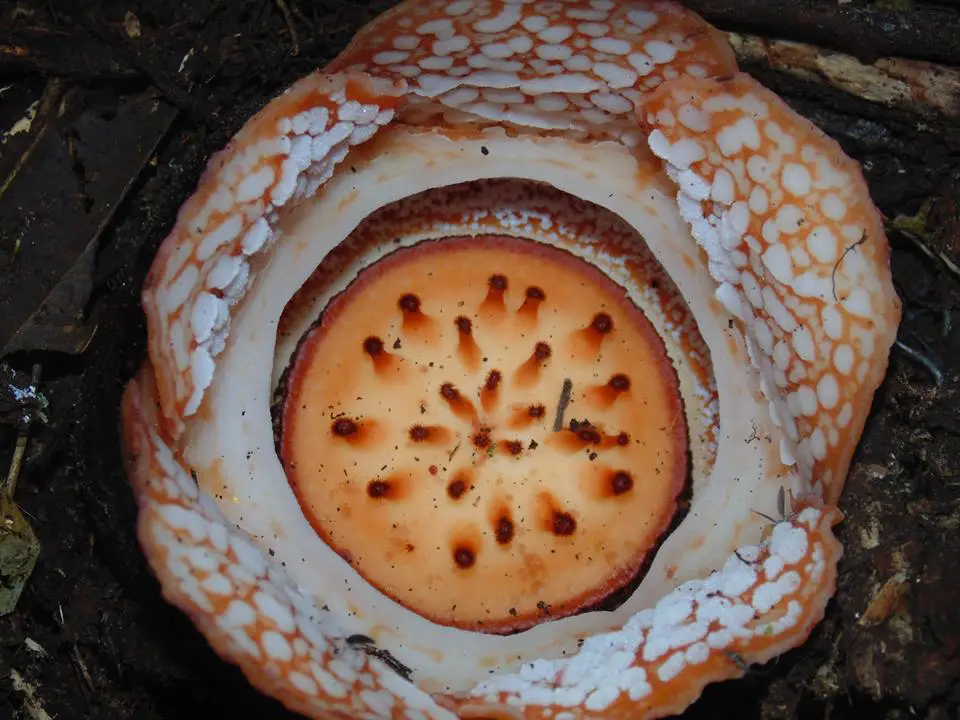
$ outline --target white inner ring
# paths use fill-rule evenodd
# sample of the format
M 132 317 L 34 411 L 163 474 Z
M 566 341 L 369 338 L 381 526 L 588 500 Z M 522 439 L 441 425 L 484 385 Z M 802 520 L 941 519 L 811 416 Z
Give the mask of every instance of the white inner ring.
M 368 635 L 414 671 L 414 681 L 427 692 L 466 690 L 493 671 L 514 671 L 525 661 L 575 652 L 577 640 L 622 626 L 631 615 L 653 604 L 675 585 L 718 568 L 738 546 L 759 542 L 763 521 L 753 510 L 774 514 L 780 486 L 769 479 L 778 474 L 797 491 L 807 489 L 802 480 L 780 463 L 777 443 L 756 440 L 757 436 L 778 436 L 759 390 L 758 374 L 749 361 L 739 330 L 729 326 L 694 242 L 676 209 L 673 186 L 655 167 L 615 142 L 576 144 L 553 138 L 449 139 L 437 133 L 412 133 L 400 126 L 385 132 L 364 149 L 363 158 L 346 158 L 342 167 L 354 167 L 356 172 L 339 171 L 316 199 L 305 200 L 281 223 L 282 238 L 250 288 L 232 326 L 232 339 L 218 361 L 218 370 L 197 419 L 189 420 L 184 460 L 198 472 L 201 488 L 217 499 L 225 515 L 268 549 L 304 591 L 337 615 L 346 632 Z M 545 624 L 510 637 L 483 635 L 433 624 L 372 589 L 354 569 L 327 546 L 304 517 L 274 450 L 270 410 L 277 323 L 289 300 L 329 252 L 377 208 L 428 189 L 499 176 L 540 181 L 616 213 L 640 232 L 684 297 L 711 352 L 719 389 L 720 432 L 718 454 L 709 482 L 694 498 L 688 516 L 662 545 L 644 580 L 630 599 L 614 612 L 585 614 Z M 263 293 L 263 287 L 284 288 L 283 292 Z

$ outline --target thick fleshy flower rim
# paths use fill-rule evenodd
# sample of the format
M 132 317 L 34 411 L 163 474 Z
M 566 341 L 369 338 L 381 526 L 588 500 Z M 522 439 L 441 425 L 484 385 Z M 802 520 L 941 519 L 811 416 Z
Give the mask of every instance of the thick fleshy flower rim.
M 439 68 L 452 54 L 498 44 L 497 34 L 516 31 L 506 48 L 529 53 L 544 30 L 540 5 L 562 12 L 623 13 L 628 23 L 614 27 L 659 32 L 661 16 L 700 33 L 647 41 L 648 64 L 670 67 L 684 51 L 705 51 L 714 73 L 733 64 L 715 32 L 696 17 L 667 3 L 637 3 L 614 10 L 613 3 L 499 5 L 490 18 L 474 18 L 472 3 L 407 2 L 370 25 L 329 69 L 298 83 L 251 120 L 210 166 L 160 251 L 144 290 L 152 357 L 124 396 L 124 426 L 130 473 L 141 505 L 140 539 L 169 599 L 186 611 L 224 657 L 240 664 L 257 688 L 314 717 L 403 711 L 406 717 L 449 717 L 436 701 L 470 717 L 502 705 L 525 707 L 524 717 L 575 709 L 583 716 L 660 716 L 693 701 L 705 683 L 742 673 L 736 658 L 758 663 L 805 639 L 833 591 L 840 550 L 829 529 L 839 515 L 819 501 L 836 502 L 873 393 L 881 380 L 900 308 L 889 279 L 888 246 L 859 168 L 835 144 L 745 75 L 710 80 L 711 69 L 698 63 L 695 77 L 656 77 L 660 90 L 613 90 L 608 84 L 639 76 L 640 67 L 591 61 L 566 92 L 599 91 L 572 121 L 554 107 L 516 111 L 549 88 L 526 70 L 483 69 L 428 82 L 403 68 L 413 54 Z M 399 112 L 407 128 L 465 138 L 501 125 L 520 143 L 526 132 L 561 138 L 571 132 L 571 142 L 617 141 L 641 154 L 643 133 L 630 128 L 634 108 L 653 151 L 680 189 L 678 204 L 717 284 L 717 316 L 727 316 L 760 376 L 759 386 L 780 439 L 777 454 L 803 496 L 760 546 L 738 549 L 720 572 L 667 593 L 656 609 L 636 616 L 620 634 L 599 637 L 572 661 L 551 661 L 485 683 L 466 696 L 432 698 L 405 680 L 387 652 L 352 647 L 334 620 L 324 616 L 242 532 L 236 532 L 210 496 L 198 490 L 179 458 L 183 432 L 205 416 L 204 397 L 229 338 L 230 324 L 295 202 L 319 193 L 353 146 L 364 146 Z M 715 583 L 733 582 L 755 614 L 774 596 L 763 623 L 712 651 L 703 634 L 686 645 L 680 628 L 701 620 Z M 817 232 L 804 249 L 778 239 L 797 235 L 802 224 L 794 215 L 767 227 L 778 172 L 782 188 L 804 190 Z M 487 82 L 503 83 L 513 71 L 521 97 L 500 95 L 504 112 L 469 100 Z M 609 52 L 632 39 L 602 35 L 603 19 L 581 17 L 577 32 L 600 41 Z M 660 627 L 681 646 L 669 656 L 650 650 Z M 381 47 L 399 41 L 416 18 L 423 37 L 410 49 Z M 756 157 L 768 165 L 796 155 L 800 160 L 775 169 L 749 167 Z M 813 259 L 830 271 L 809 276 L 795 272 Z M 832 343 L 827 358 L 808 351 L 824 338 Z M 598 667 L 614 674 L 621 686 L 598 677 Z M 458 36 L 467 39 L 464 51 L 446 47 Z M 499 50 L 479 53 L 494 61 Z M 741 271 L 753 269 L 753 285 Z

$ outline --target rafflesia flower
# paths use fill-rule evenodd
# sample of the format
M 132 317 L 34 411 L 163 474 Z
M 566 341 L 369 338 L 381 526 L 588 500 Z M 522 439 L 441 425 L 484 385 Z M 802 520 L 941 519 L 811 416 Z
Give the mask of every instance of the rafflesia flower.
M 129 471 L 139 503 L 141 543 L 168 599 L 186 612 L 224 659 L 240 666 L 256 687 L 311 718 L 653 718 L 680 712 L 711 682 L 727 679 L 804 642 L 834 591 L 840 547 L 833 535 L 839 495 L 900 319 L 884 232 L 858 166 L 829 138 L 738 69 L 723 36 L 690 12 L 667 2 L 491 0 L 408 0 L 361 30 L 345 53 L 271 102 L 212 161 L 157 255 L 143 292 L 150 356 L 124 395 L 123 419 Z

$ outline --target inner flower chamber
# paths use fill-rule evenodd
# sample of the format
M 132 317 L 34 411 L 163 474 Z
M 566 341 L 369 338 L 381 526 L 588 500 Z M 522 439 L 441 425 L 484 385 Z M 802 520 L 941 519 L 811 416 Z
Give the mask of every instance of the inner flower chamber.
M 613 214 L 580 202 L 544 185 L 506 180 L 444 188 L 407 199 L 376 212 L 328 256 L 283 314 L 275 371 L 284 368 L 274 409 L 280 456 L 302 507 L 324 539 L 381 590 L 436 622 L 487 632 L 515 631 L 594 606 L 638 578 L 665 529 L 682 519 L 691 473 L 685 405 L 695 410 L 697 474 L 712 466 L 717 401 L 708 352 L 681 297 L 637 233 Z M 338 274 L 363 263 L 363 257 L 374 259 L 337 294 L 345 279 Z M 620 286 L 584 257 L 611 269 L 630 287 Z

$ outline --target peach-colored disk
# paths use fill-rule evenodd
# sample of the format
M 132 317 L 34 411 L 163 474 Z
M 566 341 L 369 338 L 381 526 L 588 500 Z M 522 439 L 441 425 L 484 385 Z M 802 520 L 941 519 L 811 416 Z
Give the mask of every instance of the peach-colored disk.
M 374 585 L 410 609 L 438 623 L 487 632 L 511 632 L 576 612 L 601 601 L 636 577 L 675 517 L 688 473 L 687 430 L 675 373 L 659 336 L 622 289 L 600 271 L 566 251 L 519 238 L 486 236 L 428 241 L 394 252 L 365 270 L 330 305 L 301 343 L 287 373 L 280 448 L 287 475 L 305 512 L 320 535 Z

